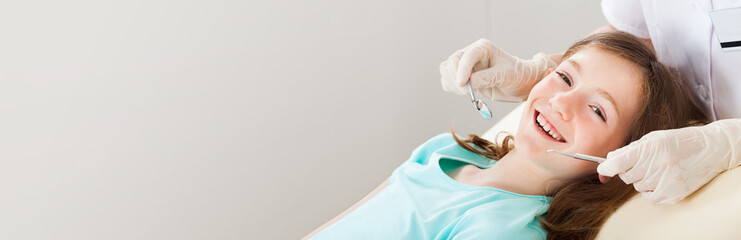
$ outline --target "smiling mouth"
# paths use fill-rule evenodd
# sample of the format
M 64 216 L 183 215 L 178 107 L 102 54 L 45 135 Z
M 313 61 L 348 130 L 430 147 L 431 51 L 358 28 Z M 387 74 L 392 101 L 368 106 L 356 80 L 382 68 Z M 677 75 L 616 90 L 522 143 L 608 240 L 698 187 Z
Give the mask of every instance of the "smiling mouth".
M 552 139 L 556 141 L 565 143 L 566 141 L 565 140 L 555 128 L 541 115 L 539 111 L 536 110 L 535 113 L 534 117 L 535 125 L 546 135 Z

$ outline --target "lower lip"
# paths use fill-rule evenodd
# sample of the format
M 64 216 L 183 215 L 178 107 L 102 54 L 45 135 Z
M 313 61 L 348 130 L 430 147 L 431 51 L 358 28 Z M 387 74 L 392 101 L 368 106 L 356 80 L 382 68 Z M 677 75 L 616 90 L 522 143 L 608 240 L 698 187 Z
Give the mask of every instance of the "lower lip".
M 533 123 L 535 128 L 538 133 L 540 133 L 543 137 L 555 142 L 562 143 L 564 143 L 555 139 L 549 134 L 543 131 L 537 122 L 537 116 L 541 113 L 536 110 L 534 113 Z

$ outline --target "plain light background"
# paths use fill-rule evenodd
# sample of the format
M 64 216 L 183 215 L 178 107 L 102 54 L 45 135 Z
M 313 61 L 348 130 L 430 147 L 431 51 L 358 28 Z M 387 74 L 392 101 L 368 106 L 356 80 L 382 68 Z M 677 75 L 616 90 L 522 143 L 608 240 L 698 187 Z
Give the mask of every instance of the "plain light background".
M 492 102 L 494 120 L 484 120 L 474 110 L 467 97 L 442 92 L 438 65 L 452 53 L 481 38 L 488 38 L 517 57 L 528 58 L 538 52 L 558 53 L 605 22 L 597 0 L 547 1 L 442 0 L 316 1 L 168 1 L 164 0 L 102 1 L 3 1 L 0 10 L 0 239 L 298 239 L 346 209 L 384 180 L 423 141 L 452 127 L 459 133 L 482 133 L 516 105 Z

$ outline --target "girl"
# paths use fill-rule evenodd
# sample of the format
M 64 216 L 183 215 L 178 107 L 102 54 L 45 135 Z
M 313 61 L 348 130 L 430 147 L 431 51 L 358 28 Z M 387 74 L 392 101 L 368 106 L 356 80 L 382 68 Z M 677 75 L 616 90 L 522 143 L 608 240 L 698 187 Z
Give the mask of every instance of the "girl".
M 681 82 L 664 66 L 658 62 L 654 53 L 637 39 L 626 33 L 613 32 L 592 35 L 576 43 L 566 51 L 559 66 L 533 87 L 528 97 L 515 137 L 507 136 L 501 144 L 494 144 L 473 134 L 465 142 L 453 134 L 444 134 L 434 137 L 414 150 L 410 158 L 394 171 L 389 179 L 356 205 L 307 236 L 313 239 L 546 239 L 593 239 L 607 216 L 634 193 L 630 187 L 615 179 L 604 186 L 597 180 L 596 163 L 545 153 L 549 149 L 604 157 L 609 152 L 638 139 L 649 131 L 682 127 L 698 120 L 701 115 L 686 98 Z

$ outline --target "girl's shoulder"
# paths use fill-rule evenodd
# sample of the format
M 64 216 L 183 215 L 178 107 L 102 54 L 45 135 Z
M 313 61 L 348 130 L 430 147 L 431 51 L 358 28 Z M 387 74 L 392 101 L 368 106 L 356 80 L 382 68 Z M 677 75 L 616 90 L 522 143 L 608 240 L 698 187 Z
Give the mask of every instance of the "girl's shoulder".
M 422 146 L 426 146 L 434 148 L 438 148 L 447 146 L 453 143 L 455 143 L 455 139 L 454 139 L 452 134 L 448 132 L 449 133 L 442 133 L 435 136 L 431 138 L 424 143 L 423 142 Z
M 425 142 L 413 150 L 412 155 L 413 158 L 420 158 L 424 159 L 428 158 L 431 154 L 440 149 L 449 146 L 455 142 L 454 138 L 453 138 L 451 133 L 443 133 L 435 136 L 429 139 Z

